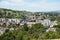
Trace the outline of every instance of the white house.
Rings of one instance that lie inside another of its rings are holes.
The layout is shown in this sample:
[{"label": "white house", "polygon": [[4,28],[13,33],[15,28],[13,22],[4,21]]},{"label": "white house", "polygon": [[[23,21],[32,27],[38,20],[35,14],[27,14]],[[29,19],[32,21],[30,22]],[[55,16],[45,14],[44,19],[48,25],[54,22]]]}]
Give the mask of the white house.
[{"label": "white house", "polygon": [[51,23],[50,27],[54,27],[52,26],[57,25],[57,21],[53,21],[55,22]]},{"label": "white house", "polygon": [[43,19],[45,20],[41,21],[41,25],[42,24],[45,26],[50,26],[51,25],[51,21],[48,19]]},{"label": "white house", "polygon": [[0,35],[2,35],[5,31],[5,30],[9,28],[6,28],[0,27]]},{"label": "white house", "polygon": [[56,28],[49,28],[45,31],[47,32],[51,31],[56,32]]}]

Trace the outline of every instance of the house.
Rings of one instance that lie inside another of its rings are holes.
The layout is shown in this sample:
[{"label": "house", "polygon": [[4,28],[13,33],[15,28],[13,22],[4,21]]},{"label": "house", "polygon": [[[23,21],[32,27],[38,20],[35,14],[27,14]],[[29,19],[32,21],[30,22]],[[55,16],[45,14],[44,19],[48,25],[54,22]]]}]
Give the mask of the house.
[{"label": "house", "polygon": [[54,27],[52,26],[57,25],[57,21],[53,21],[53,23],[51,23],[50,27]]},{"label": "house", "polygon": [[52,27],[55,25],[57,25],[57,21],[50,21],[50,19],[43,19],[45,20],[40,20],[41,24],[43,24],[43,26],[47,26]]},{"label": "house", "polygon": [[56,32],[56,28],[49,28],[45,31],[47,32],[51,31]]},{"label": "house", "polygon": [[31,27],[33,24],[36,24],[36,22],[27,22],[26,24]]},{"label": "house", "polygon": [[1,35],[7,30],[5,29],[9,29],[7,28],[0,27],[0,35]]},{"label": "house", "polygon": [[43,19],[45,20],[41,20],[41,24],[43,24],[43,26],[50,26],[51,25],[51,21],[48,19]]}]

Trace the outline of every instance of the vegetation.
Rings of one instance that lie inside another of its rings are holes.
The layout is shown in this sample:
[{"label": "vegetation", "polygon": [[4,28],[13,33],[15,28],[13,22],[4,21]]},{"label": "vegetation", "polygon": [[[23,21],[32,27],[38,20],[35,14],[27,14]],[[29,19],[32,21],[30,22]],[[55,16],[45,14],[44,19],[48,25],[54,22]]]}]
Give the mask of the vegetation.
[{"label": "vegetation", "polygon": [[[24,20],[26,16],[24,16],[29,14],[37,16],[45,15],[46,17],[42,16],[45,18],[48,18],[48,15],[47,17],[48,14],[50,19],[51,16],[51,20],[55,20],[56,17],[57,19],[56,20],[60,19],[60,17],[57,15],[60,15],[58,12],[34,12],[34,15],[33,12],[21,11],[15,11],[10,9],[6,9],[0,8],[0,18],[24,18]],[[52,19],[52,17],[53,17],[53,18]]]},{"label": "vegetation", "polygon": [[[49,28],[44,26],[40,23],[38,23],[31,26],[32,27],[28,26],[25,22],[25,24],[21,26],[20,24],[10,24],[8,27],[5,23],[2,25],[0,25],[0,27],[5,27],[10,28],[7,30],[6,30],[4,34],[2,35],[0,35],[0,40],[34,40],[47,39],[59,39],[60,37],[60,23],[57,24],[59,25],[55,25],[54,28],[58,28],[56,30],[58,31],[54,32],[51,32],[53,31],[47,32],[46,33],[46,29],[47,29]],[[42,19],[44,19],[48,18],[52,21],[56,20],[60,22],[60,18],[59,15],[58,17],[59,13],[51,12],[35,12],[35,14],[32,14],[32,12],[20,11],[16,11],[8,9],[4,9],[0,8],[0,18],[23,18],[21,19],[26,20],[27,19],[26,15],[31,14],[31,15],[35,15],[37,17],[42,16]],[[10,31],[12,30],[9,30],[11,28],[12,28],[13,26],[14,30]],[[17,30],[14,29],[18,28]],[[37,13],[38,13],[38,14],[37,15]],[[45,16],[44,17],[44,15],[45,15]],[[47,15],[48,15],[48,16],[47,17]]]},{"label": "vegetation", "polygon": [[[49,31],[51,32],[46,32],[47,27],[44,26],[40,23],[39,23],[32,25],[31,29],[30,27],[27,27],[29,26],[25,23],[22,27],[23,28],[20,27],[19,29],[11,31],[10,30],[6,30],[4,34],[0,36],[0,40],[34,40],[47,39],[56,39],[60,38],[60,32],[55,32]],[[15,25],[14,27],[16,27]],[[13,25],[12,24],[12,26],[13,26]],[[21,29],[20,30],[20,28],[21,28]]]}]

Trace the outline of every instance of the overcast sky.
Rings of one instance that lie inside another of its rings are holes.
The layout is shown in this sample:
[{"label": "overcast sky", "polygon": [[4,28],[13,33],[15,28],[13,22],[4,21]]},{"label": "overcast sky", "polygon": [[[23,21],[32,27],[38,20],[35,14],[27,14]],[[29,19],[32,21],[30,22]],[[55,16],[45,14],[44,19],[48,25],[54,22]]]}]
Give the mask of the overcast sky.
[{"label": "overcast sky", "polygon": [[53,11],[60,10],[60,0],[0,0],[0,8],[4,8],[16,10],[20,10],[31,11]]}]

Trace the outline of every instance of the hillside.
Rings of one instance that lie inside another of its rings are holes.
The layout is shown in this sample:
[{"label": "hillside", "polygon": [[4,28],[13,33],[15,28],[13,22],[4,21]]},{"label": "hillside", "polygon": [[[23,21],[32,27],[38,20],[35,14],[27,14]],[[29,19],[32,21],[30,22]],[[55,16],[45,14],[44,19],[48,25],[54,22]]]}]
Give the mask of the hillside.
[{"label": "hillside", "polygon": [[28,13],[32,13],[30,12],[23,11],[19,11],[8,9],[0,8],[0,18],[21,18],[21,16],[27,14]]},{"label": "hillside", "polygon": [[20,11],[8,9],[0,8],[0,18],[21,18],[26,15],[33,15],[31,14],[36,15],[45,15],[54,16],[52,15],[56,16],[60,14],[60,13],[55,11],[51,12],[32,12],[24,11]]}]

